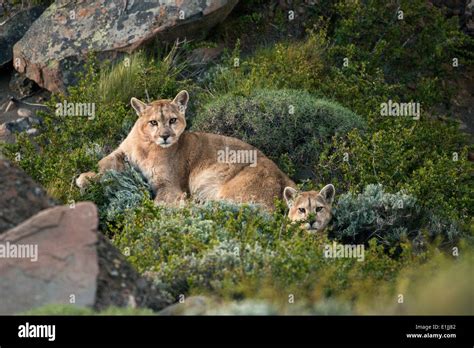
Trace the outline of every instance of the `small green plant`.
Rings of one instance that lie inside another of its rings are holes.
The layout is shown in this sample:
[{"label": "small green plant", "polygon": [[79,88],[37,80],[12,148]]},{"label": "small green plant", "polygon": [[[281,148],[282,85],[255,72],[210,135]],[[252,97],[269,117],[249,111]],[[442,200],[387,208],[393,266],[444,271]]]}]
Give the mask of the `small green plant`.
[{"label": "small green plant", "polygon": [[104,173],[97,182],[92,182],[81,199],[94,201],[98,205],[101,216],[101,223],[113,222],[121,216],[126,210],[135,208],[141,205],[144,200],[152,198],[152,189],[140,171],[136,170],[132,165],[127,165],[125,170],[121,172],[110,170]]}]

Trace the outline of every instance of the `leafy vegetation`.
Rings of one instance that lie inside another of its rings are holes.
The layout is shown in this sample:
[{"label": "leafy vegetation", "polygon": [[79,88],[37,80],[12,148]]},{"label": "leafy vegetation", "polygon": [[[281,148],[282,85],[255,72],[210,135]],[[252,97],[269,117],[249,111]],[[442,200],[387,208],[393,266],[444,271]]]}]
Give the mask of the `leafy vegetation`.
[{"label": "leafy vegetation", "polygon": [[304,91],[282,89],[278,90],[256,89],[246,96],[235,96],[231,94],[224,95],[205,105],[201,111],[193,121],[192,129],[202,131],[236,137],[245,141],[255,146],[279,164],[288,168],[295,168],[302,169],[313,166],[317,162],[325,143],[330,142],[331,137],[335,135],[343,136],[355,128],[361,129],[365,128],[365,123],[360,117],[349,110],[333,102],[317,98]]},{"label": "leafy vegetation", "polygon": [[339,240],[349,243],[365,243],[372,238],[376,238],[377,242],[390,248],[398,245],[408,239],[413,241],[424,242],[423,229],[430,231],[431,240],[438,237],[444,242],[452,245],[459,238],[461,233],[455,224],[447,220],[441,221],[431,213],[422,209],[415,198],[403,192],[398,192],[394,194],[386,193],[381,185],[368,185],[361,194],[356,195],[349,193],[341,195],[334,212],[332,224],[332,234]]},{"label": "leafy vegetation", "polygon": [[429,120],[415,121],[387,120],[385,128],[363,134],[357,131],[349,132],[347,139],[335,139],[333,144],[320,159],[319,166],[320,181],[331,178],[340,189],[360,192],[367,184],[382,184],[392,192],[403,190],[417,197],[422,206],[435,211],[442,216],[464,220],[473,216],[474,202],[471,194],[473,183],[473,164],[467,160],[468,147],[462,144],[463,138],[453,126]]}]

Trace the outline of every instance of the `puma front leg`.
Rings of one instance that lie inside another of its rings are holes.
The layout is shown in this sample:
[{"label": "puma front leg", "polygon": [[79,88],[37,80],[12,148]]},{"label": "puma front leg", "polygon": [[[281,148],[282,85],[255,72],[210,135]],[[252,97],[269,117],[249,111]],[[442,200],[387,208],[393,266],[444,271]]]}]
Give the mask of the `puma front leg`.
[{"label": "puma front leg", "polygon": [[117,149],[107,156],[101,159],[98,163],[99,173],[91,172],[87,172],[80,174],[76,180],[76,184],[79,188],[83,189],[89,185],[90,181],[95,179],[106,171],[109,170],[123,171],[125,166],[125,154],[121,150]]},{"label": "puma front leg", "polygon": [[155,185],[155,189],[156,195],[154,200],[155,204],[162,204],[173,205],[177,206],[186,199],[187,195],[184,191],[179,188],[179,187],[167,182],[167,183],[162,182],[157,185]]}]

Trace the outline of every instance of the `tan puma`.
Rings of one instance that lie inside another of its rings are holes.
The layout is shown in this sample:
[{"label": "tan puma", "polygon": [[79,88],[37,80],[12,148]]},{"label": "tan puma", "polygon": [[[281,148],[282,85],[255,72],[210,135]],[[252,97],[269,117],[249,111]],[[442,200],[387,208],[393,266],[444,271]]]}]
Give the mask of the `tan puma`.
[{"label": "tan puma", "polygon": [[289,212],[288,216],[291,221],[296,222],[301,221],[302,223],[301,227],[311,232],[318,232],[324,230],[332,218],[332,204],[334,200],[335,193],[335,189],[332,184],[328,184],[320,191],[299,192],[292,187],[286,187],[283,194],[289,208]]},{"label": "tan puma", "polygon": [[[282,199],[286,187],[288,194],[295,192],[295,183],[277,167],[275,163],[254,147],[235,138],[212,134],[195,132],[185,132],[186,125],[185,112],[189,98],[188,91],[180,91],[173,100],[160,100],[147,104],[135,98],[131,98],[131,104],[139,117],[128,136],[115,151],[98,162],[99,175],[109,169],[122,171],[126,159],[134,166],[140,170],[147,179],[156,195],[155,202],[176,203],[188,195],[201,202],[209,200],[227,200],[237,202],[250,202],[261,204],[271,210],[275,209],[273,203],[275,198]],[[96,177],[96,173],[88,172],[80,175],[75,183],[81,188],[85,187],[90,179]],[[290,220],[294,216],[290,206]]]}]

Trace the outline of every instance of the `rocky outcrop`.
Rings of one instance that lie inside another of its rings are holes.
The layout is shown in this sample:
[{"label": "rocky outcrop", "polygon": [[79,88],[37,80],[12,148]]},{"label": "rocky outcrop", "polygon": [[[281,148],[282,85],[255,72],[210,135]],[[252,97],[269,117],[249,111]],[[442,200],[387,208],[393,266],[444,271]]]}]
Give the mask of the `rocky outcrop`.
[{"label": "rocky outcrop", "polygon": [[54,201],[47,196],[46,192],[19,168],[7,161],[0,158],[0,233],[1,233],[16,226],[40,211],[54,205]]},{"label": "rocky outcrop", "polygon": [[172,299],[159,292],[144,279],[140,277],[119,252],[98,231],[98,214],[96,206],[90,202],[82,202],[72,206],[59,206],[42,211],[18,226],[0,235],[0,303],[0,314],[11,314],[20,313],[49,304],[71,304],[102,309],[110,306],[147,307],[157,311],[172,303]]},{"label": "rocky outcrop", "polygon": [[8,18],[4,17],[0,19],[0,68],[12,61],[13,55],[13,47],[16,42],[21,39],[31,25],[41,14],[46,9],[41,6],[37,6],[17,12],[12,16]]},{"label": "rocky outcrop", "polygon": [[114,59],[125,53],[130,53],[156,40],[172,41],[178,38],[202,36],[212,27],[224,19],[239,0],[225,0],[159,1],[105,0],[60,1],[56,0],[30,28],[24,36],[14,47],[14,66],[20,72],[25,72],[26,76],[50,91],[60,91],[73,82],[77,71],[82,67],[88,53],[93,52],[101,59]]}]

